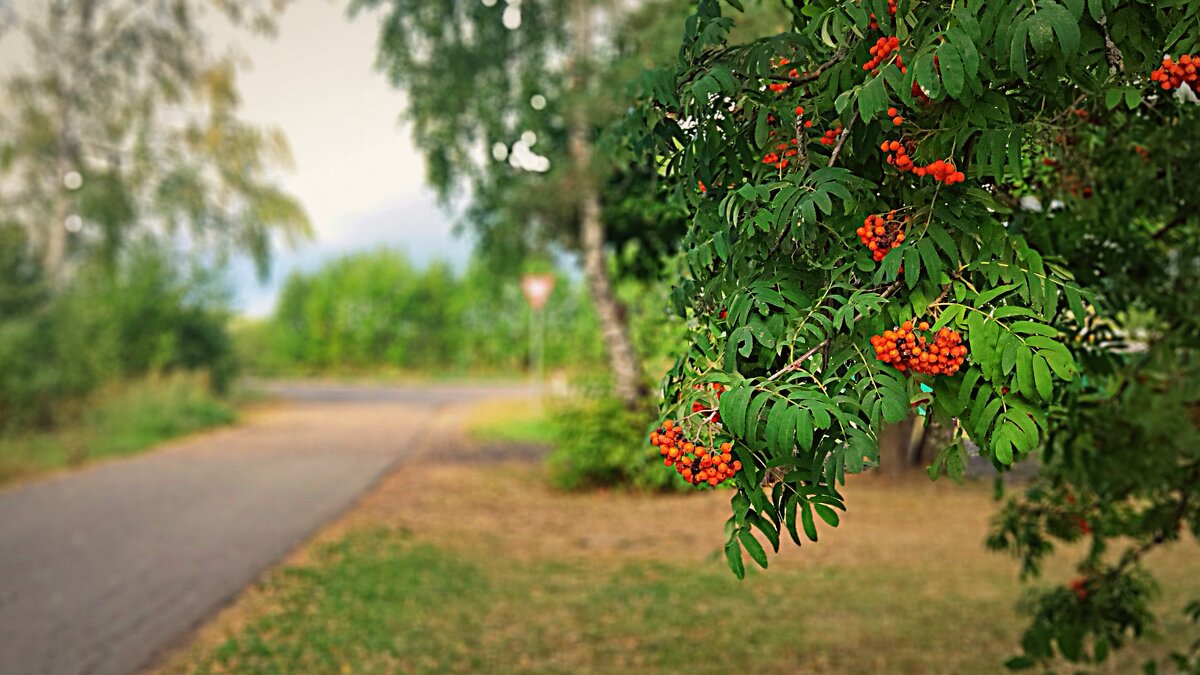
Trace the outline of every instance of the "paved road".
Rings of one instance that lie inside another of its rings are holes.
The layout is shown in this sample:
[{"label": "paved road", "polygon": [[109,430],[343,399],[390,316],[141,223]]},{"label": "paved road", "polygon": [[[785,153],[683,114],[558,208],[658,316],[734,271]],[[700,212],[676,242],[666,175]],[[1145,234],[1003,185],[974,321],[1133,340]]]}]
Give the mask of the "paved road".
[{"label": "paved road", "polygon": [[444,404],[522,392],[503,388],[396,388],[317,384],[282,384],[271,387],[288,403],[253,416],[245,424],[176,443],[155,453],[0,492],[0,675],[128,674],[148,665],[165,648],[179,640],[320,527],[346,510],[385,473],[419,446],[427,423]]}]

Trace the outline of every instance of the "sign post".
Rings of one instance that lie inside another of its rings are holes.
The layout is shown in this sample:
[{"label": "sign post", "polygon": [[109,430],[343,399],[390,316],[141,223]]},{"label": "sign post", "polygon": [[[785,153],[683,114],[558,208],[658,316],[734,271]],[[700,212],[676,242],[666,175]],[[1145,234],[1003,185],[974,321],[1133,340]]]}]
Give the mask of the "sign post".
[{"label": "sign post", "polygon": [[530,323],[530,353],[534,368],[536,381],[540,389],[543,384],[544,378],[544,343],[545,329],[544,308],[555,286],[556,280],[552,274],[527,274],[522,277],[520,285],[522,292],[531,308]]}]

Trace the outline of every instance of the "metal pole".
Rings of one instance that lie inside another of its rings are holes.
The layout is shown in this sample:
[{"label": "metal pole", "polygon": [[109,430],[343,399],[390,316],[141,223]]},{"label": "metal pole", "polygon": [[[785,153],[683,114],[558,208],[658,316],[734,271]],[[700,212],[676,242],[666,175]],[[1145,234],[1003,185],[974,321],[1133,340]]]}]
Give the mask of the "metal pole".
[{"label": "metal pole", "polygon": [[537,383],[539,394],[544,393],[545,355],[545,308],[536,310],[535,314],[536,328],[535,332],[536,346],[536,371]]}]

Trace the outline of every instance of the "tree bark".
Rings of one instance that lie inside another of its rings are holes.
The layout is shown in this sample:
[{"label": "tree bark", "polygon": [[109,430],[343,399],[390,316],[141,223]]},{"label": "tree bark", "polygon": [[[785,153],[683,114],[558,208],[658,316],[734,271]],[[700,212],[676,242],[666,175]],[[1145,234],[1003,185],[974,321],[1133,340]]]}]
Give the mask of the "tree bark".
[{"label": "tree bark", "polygon": [[[64,44],[62,53],[56,55],[59,71],[54,90],[58,119],[54,175],[50,184],[51,196],[51,212],[43,243],[42,267],[46,277],[56,284],[60,281],[65,260],[68,233],[65,226],[70,206],[64,183],[64,177],[69,169],[68,147],[69,139],[69,87],[66,81],[71,77],[69,60],[63,57],[68,47]],[[63,37],[64,43],[69,43],[71,36],[67,34],[67,9],[62,3],[55,3],[50,10],[51,29]]]},{"label": "tree bark", "polygon": [[644,394],[639,361],[633,347],[624,311],[613,293],[605,252],[605,230],[598,186],[592,170],[592,151],[591,130],[584,101],[587,81],[587,63],[590,56],[591,33],[589,0],[575,0],[572,5],[573,101],[570,114],[569,150],[574,176],[584,269],[591,297],[598,316],[613,379],[614,393],[630,408],[638,407]]},{"label": "tree bark", "polygon": [[913,464],[910,454],[915,418],[910,417],[900,422],[886,425],[878,436],[880,460],[880,473],[889,476],[900,476],[912,468]]}]

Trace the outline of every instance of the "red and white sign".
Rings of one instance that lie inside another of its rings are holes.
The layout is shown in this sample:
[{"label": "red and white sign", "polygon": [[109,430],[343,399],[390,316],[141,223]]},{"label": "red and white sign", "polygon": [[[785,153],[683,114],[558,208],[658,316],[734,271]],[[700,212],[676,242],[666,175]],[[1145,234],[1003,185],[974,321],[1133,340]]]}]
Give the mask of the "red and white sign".
[{"label": "red and white sign", "polygon": [[545,305],[555,286],[556,280],[552,274],[528,274],[523,276],[520,285],[522,292],[530,305],[535,310],[541,310]]}]

